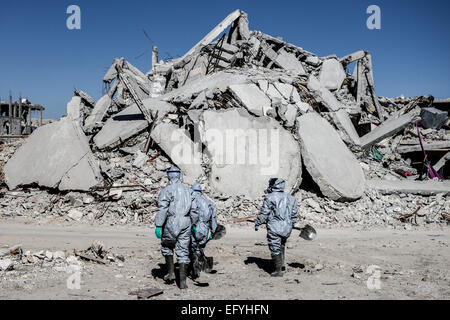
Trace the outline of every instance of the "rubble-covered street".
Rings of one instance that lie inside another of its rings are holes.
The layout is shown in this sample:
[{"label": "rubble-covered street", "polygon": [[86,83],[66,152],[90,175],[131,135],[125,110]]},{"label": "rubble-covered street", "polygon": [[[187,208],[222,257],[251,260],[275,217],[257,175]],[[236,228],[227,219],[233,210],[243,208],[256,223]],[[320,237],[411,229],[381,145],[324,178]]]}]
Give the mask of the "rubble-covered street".
[{"label": "rubble-covered street", "polygon": [[[159,59],[158,48],[152,47],[152,69],[141,71],[124,58],[115,58],[102,80],[103,96],[96,101],[86,92],[75,88],[73,97],[67,97],[66,115],[58,120],[38,127],[27,137],[1,137],[0,144],[0,299],[137,299],[130,292],[146,288],[155,288],[154,299],[449,299],[450,189],[450,101],[429,96],[413,97],[381,97],[375,92],[373,56],[364,49],[341,57],[334,55],[322,57],[276,37],[249,28],[250,15],[237,9],[231,13],[183,56],[165,61]],[[218,223],[227,227],[226,237],[210,243],[206,250],[215,259],[214,272],[190,281],[186,293],[163,281],[164,261],[154,232],[159,192],[168,182],[166,171],[174,165],[181,169],[183,182],[189,186],[198,181],[207,197],[216,203]],[[271,263],[264,232],[252,232],[252,217],[258,214],[269,178],[282,177],[286,182],[286,190],[298,201],[299,225],[311,224],[318,230],[318,239],[306,242],[294,231],[287,243],[286,272],[283,278],[267,278]],[[67,281],[73,274],[80,274],[80,288],[72,291]],[[371,290],[368,280],[376,274],[382,289]]]}]

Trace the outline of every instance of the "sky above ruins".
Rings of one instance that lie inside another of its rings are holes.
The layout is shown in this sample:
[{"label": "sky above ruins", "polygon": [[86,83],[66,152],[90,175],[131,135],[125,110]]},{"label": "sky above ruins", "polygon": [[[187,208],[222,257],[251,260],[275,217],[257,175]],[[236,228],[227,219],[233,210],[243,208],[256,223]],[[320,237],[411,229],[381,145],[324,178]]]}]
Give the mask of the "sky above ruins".
[{"label": "sky above ruins", "polygon": [[[266,0],[254,1],[207,1],[203,0],[187,1],[27,1],[2,0],[0,12],[0,100],[6,100],[10,89],[15,101],[19,94],[46,107],[44,118],[56,119],[65,114],[67,102],[72,98],[74,88],[83,90],[97,100],[101,97],[103,75],[115,57],[124,57],[145,73],[151,68],[151,45],[142,32],[144,28],[155,45],[159,46],[160,58],[181,56],[186,52],[231,12],[238,8],[248,13],[251,30],[258,30],[284,40],[321,56],[335,54],[340,57],[361,49],[369,51],[373,59],[375,86],[378,95],[392,97],[401,95],[410,96],[431,94],[438,98],[450,97],[450,38],[449,1],[420,1],[410,0],[382,1],[351,0],[333,1],[270,1]],[[77,4],[81,10],[81,30],[69,30],[66,25],[68,5]],[[379,5],[381,12],[381,30],[369,30],[365,24],[370,15],[365,10],[372,4]],[[149,51],[137,59],[145,50]]]}]

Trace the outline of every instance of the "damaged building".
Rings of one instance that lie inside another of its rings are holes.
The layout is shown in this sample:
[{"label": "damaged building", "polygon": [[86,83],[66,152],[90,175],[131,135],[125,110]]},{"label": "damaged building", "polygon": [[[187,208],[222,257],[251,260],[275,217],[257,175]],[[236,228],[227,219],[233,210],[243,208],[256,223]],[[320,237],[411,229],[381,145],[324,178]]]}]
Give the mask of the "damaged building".
[{"label": "damaged building", "polygon": [[[14,135],[18,136],[31,134],[37,127],[42,125],[43,120],[42,115],[45,108],[38,104],[33,104],[27,99],[21,97],[16,101],[12,102],[12,97],[10,94],[8,102],[4,101],[0,101],[0,135]],[[38,111],[39,113],[38,124],[32,118],[33,111]]]},{"label": "damaged building", "polygon": [[[432,96],[411,98],[387,98],[376,95],[373,73],[372,57],[368,51],[359,51],[343,57],[331,56],[322,57],[275,37],[250,29],[246,12],[235,10],[183,56],[169,61],[158,61],[158,48],[153,49],[153,65],[149,72],[143,73],[123,58],[116,58],[103,78],[105,93],[97,102],[82,90],[75,90],[74,96],[67,105],[67,115],[54,123],[38,128],[10,158],[4,168],[4,181],[10,190],[23,186],[35,186],[68,191],[95,192],[97,196],[118,200],[127,189],[141,187],[148,189],[153,198],[136,202],[129,200],[126,207],[142,208],[143,203],[154,203],[156,193],[166,180],[164,171],[173,164],[182,169],[184,183],[199,181],[211,197],[228,203],[229,210],[232,200],[245,196],[247,208],[257,210],[252,201],[259,201],[264,194],[268,179],[275,176],[285,178],[288,192],[299,195],[303,190],[312,191],[321,198],[333,203],[333,211],[343,207],[336,203],[373,200],[373,194],[402,194],[446,197],[450,192],[449,176],[450,128],[447,100],[435,100]],[[243,160],[224,161],[231,151],[218,139],[211,139],[211,131],[221,138],[227,136],[230,130],[239,133],[234,139],[242,139],[244,154],[249,158],[262,148],[269,150],[255,161]]]}]

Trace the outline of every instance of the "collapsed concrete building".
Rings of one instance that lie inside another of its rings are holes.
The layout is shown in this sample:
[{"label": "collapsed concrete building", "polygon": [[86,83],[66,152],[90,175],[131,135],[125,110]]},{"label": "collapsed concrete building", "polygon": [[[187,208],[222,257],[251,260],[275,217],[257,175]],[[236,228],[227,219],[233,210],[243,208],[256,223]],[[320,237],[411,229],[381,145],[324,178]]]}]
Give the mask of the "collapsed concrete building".
[{"label": "collapsed concrete building", "polygon": [[[434,97],[400,98],[393,99],[376,96],[371,55],[363,50],[340,58],[335,56],[320,57],[299,47],[263,33],[249,30],[247,13],[235,10],[182,57],[168,61],[158,61],[157,48],[153,49],[153,67],[146,75],[123,58],[115,59],[102,80],[107,93],[96,102],[84,91],[75,90],[75,95],[67,105],[67,115],[55,123],[38,128],[7,162],[4,168],[4,180],[9,189],[33,185],[66,191],[71,190],[79,191],[108,190],[108,196],[121,196],[115,189],[132,182],[156,189],[165,183],[164,172],[172,163],[182,168],[184,181],[189,184],[199,180],[208,192],[219,200],[243,196],[253,200],[260,199],[270,177],[284,177],[288,191],[294,194],[303,188],[318,188],[317,192],[328,200],[342,202],[359,200],[365,192],[436,195],[450,193],[448,166],[450,146],[449,121],[445,103],[434,105]],[[437,157],[439,161],[432,163],[437,174],[432,177],[424,166]],[[421,155],[422,138],[428,157]],[[132,171],[143,172],[136,177],[129,177]],[[352,64],[354,68],[353,74],[346,73]],[[416,130],[416,122],[422,128]]]}]

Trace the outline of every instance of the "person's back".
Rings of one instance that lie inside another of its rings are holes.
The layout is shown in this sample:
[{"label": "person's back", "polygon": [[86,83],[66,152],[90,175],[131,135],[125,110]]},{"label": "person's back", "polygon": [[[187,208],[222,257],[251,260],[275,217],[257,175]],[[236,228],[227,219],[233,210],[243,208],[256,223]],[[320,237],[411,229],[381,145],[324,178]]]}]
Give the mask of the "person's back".
[{"label": "person's back", "polygon": [[285,247],[286,242],[291,233],[293,227],[297,220],[297,202],[295,198],[287,193],[284,192],[285,183],[283,179],[274,178],[269,180],[269,187],[266,191],[267,194],[264,200],[263,204],[255,222],[255,231],[258,231],[259,225],[267,224],[267,236],[268,244],[276,270],[270,275],[274,276],[282,276],[282,269],[284,265]]},{"label": "person's back", "polygon": [[293,219],[296,219],[297,215],[296,199],[291,195],[283,191],[284,189],[284,181],[281,187],[281,184],[272,188],[272,192],[266,195],[266,200],[269,205],[271,209],[267,221],[267,227],[273,232],[283,237],[289,237],[291,233],[293,224]]},{"label": "person's back", "polygon": [[214,234],[216,230],[217,226],[216,217],[216,208],[214,203],[203,195],[200,185],[198,183],[194,183],[192,187],[193,195],[193,202],[192,207],[191,214],[196,231],[196,239],[199,245],[203,245],[207,242],[209,233]]},{"label": "person's back", "polygon": [[177,260],[180,266],[180,288],[183,289],[187,288],[186,281],[186,273],[188,264],[190,263],[189,252],[191,225],[190,211],[192,203],[192,194],[190,189],[181,182],[181,173],[178,168],[174,167],[167,171],[169,181],[169,185],[161,190],[158,199],[158,212],[155,217],[156,236],[161,239],[161,253],[165,258],[168,272],[164,279],[169,282],[175,280],[173,256],[174,250],[177,256]]}]

